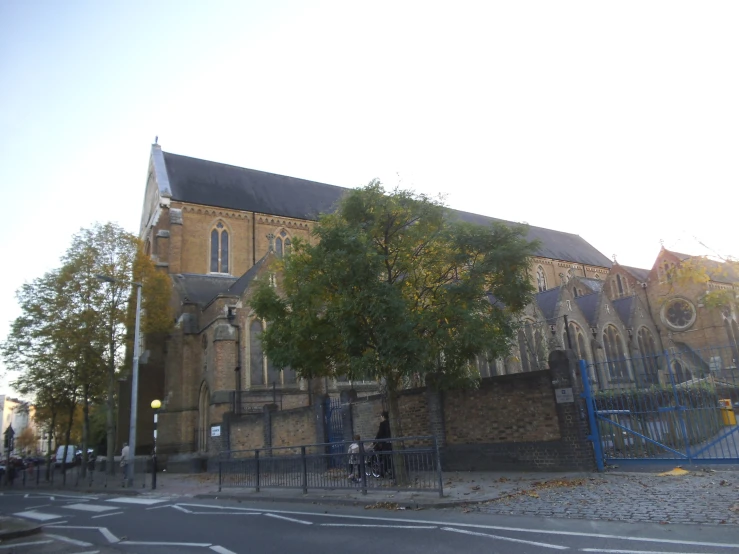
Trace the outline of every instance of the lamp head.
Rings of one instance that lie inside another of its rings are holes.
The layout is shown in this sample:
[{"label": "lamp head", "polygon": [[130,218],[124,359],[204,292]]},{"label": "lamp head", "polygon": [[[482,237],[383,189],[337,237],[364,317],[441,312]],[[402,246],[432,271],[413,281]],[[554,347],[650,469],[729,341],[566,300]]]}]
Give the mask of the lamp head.
[{"label": "lamp head", "polygon": [[157,410],[161,408],[161,401],[157,399],[156,399],[151,402],[151,408],[155,410]]}]

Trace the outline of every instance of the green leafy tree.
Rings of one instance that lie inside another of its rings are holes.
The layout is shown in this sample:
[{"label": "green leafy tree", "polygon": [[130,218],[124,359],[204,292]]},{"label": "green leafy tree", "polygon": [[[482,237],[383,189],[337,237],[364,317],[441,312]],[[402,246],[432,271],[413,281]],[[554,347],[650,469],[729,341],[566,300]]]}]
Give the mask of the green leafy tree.
[{"label": "green leafy tree", "polygon": [[[124,357],[127,335],[132,342],[133,322],[127,331],[128,316],[136,310],[132,287],[133,278],[143,283],[143,332],[166,333],[173,323],[170,306],[171,284],[167,275],[157,271],[151,259],[142,255],[138,239],[115,224],[109,223],[82,230],[73,237],[71,245],[62,259],[62,267],[22,287],[17,296],[22,313],[12,324],[10,334],[2,346],[2,354],[8,367],[21,373],[13,385],[22,394],[32,395],[46,417],[46,424],[52,430],[62,421],[66,422],[65,442],[69,443],[78,407],[81,406],[83,457],[87,457],[87,447],[90,442],[91,411],[95,405],[105,402],[108,468],[113,471],[116,383]],[[113,281],[101,284],[100,275]]]},{"label": "green leafy tree", "polygon": [[453,221],[440,200],[398,189],[388,194],[377,180],[365,187],[347,193],[334,213],[320,217],[310,241],[295,240],[292,253],[280,262],[279,290],[262,281],[250,302],[258,317],[267,321],[266,331],[261,335],[265,353],[279,367],[292,367],[304,378],[345,376],[351,379],[372,377],[387,387],[392,436],[402,436],[397,395],[407,382],[421,380],[432,373],[437,386],[455,386],[476,383],[475,356],[497,357],[508,353],[521,311],[532,298],[533,289],[527,274],[528,260],[536,245],[526,240],[526,228],[501,225],[481,226]]}]

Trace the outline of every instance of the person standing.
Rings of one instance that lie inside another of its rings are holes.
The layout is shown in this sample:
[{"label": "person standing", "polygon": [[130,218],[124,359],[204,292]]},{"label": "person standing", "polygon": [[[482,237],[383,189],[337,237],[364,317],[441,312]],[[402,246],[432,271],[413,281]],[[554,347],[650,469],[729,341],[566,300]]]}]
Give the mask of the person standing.
[{"label": "person standing", "polygon": [[128,469],[129,457],[129,447],[127,443],[124,443],[121,453],[121,460],[120,465],[123,471],[123,481],[125,485],[128,473],[127,467]]},{"label": "person standing", "polygon": [[374,449],[380,459],[381,473],[381,477],[384,477],[390,468],[391,461],[390,460],[392,448],[391,442],[382,439],[390,439],[391,435],[390,426],[388,417],[389,415],[387,411],[382,411],[380,418],[380,422],[377,434],[375,438],[375,444]]}]

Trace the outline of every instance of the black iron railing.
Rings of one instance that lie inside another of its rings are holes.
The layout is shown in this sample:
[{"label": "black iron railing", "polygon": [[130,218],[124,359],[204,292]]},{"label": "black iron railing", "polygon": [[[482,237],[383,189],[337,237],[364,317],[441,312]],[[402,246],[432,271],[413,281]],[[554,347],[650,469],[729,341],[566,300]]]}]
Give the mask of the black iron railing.
[{"label": "black iron railing", "polygon": [[[307,493],[309,489],[347,489],[360,491],[365,494],[371,490],[437,491],[443,497],[443,488],[439,449],[435,436],[407,437],[384,440],[380,450],[372,441],[337,442],[306,445],[223,452],[218,462],[219,490],[228,487],[253,488],[257,491],[263,488],[295,488]],[[341,451],[337,453],[337,444],[341,444]],[[350,451],[351,444],[358,446]]]}]

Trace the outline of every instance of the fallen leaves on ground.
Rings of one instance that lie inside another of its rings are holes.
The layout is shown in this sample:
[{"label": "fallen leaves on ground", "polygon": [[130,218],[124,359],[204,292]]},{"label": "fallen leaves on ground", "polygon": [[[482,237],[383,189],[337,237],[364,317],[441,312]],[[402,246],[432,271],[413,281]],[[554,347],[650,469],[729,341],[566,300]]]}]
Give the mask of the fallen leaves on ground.
[{"label": "fallen leaves on ground", "polygon": [[577,478],[571,479],[557,479],[541,482],[535,482],[531,484],[532,489],[520,489],[494,500],[496,502],[502,501],[521,496],[528,496],[534,498],[541,498],[537,491],[538,490],[543,490],[559,488],[570,488],[584,485],[589,481],[593,481],[593,479]]},{"label": "fallen leaves on ground", "polygon": [[657,474],[659,475],[657,476],[680,476],[687,475],[689,472],[679,467],[677,467],[673,469],[672,470]]},{"label": "fallen leaves on ground", "polygon": [[399,505],[395,502],[377,502],[374,504],[366,505],[364,509],[380,509],[397,510]]}]

